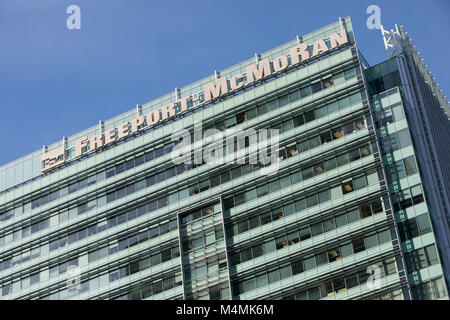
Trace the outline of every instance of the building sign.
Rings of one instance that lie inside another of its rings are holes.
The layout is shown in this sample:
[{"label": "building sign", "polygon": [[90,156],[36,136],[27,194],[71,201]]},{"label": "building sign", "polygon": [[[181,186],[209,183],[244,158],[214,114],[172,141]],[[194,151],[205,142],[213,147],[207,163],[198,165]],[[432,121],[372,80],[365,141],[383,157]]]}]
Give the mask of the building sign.
[{"label": "building sign", "polygon": [[[290,62],[287,55],[280,55],[271,61],[267,58],[246,67],[245,73],[235,75],[230,78],[224,77],[219,77],[215,80],[204,85],[203,90],[203,99],[202,104],[207,104],[224,96],[235,92],[241,90],[246,86],[252,85],[276,74],[284,72],[290,67],[294,67],[329,51],[337,48],[340,46],[348,44],[348,38],[345,29],[341,29],[340,32],[335,32],[329,36],[329,47],[324,39],[316,40],[312,45],[311,55],[308,49],[310,47],[305,43],[300,43],[290,48],[289,49]],[[75,153],[75,159],[126,138],[142,130],[146,130],[156,126],[167,120],[173,119],[178,116],[188,112],[188,101],[192,103],[199,102],[199,97],[187,95],[158,109],[150,111],[148,114],[135,117],[131,121],[122,123],[117,127],[111,128],[106,130],[100,134],[89,137],[85,136],[81,137],[76,140],[74,145]],[[65,163],[65,150],[64,146],[42,153],[41,160],[41,173]]]}]

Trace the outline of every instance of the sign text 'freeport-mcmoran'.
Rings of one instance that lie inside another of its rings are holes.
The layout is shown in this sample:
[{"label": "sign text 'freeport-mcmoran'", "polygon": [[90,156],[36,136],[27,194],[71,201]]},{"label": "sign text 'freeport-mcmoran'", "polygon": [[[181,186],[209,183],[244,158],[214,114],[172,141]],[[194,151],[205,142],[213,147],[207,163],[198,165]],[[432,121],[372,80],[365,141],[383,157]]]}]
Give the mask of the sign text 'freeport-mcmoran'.
[{"label": "sign text 'freeport-mcmoran'", "polygon": [[[307,43],[301,43],[289,48],[290,63],[287,55],[284,54],[277,57],[271,61],[266,58],[246,67],[246,73],[237,74],[228,79],[227,77],[219,77],[214,81],[205,84],[203,93],[204,97],[203,104],[206,104],[225,95],[241,90],[245,86],[251,85],[268,77],[274,74],[282,73],[289,67],[293,67],[338,47],[348,43],[348,38],[344,28],[339,31],[329,35],[330,48],[324,39],[316,40],[312,45],[312,52],[310,55]],[[138,131],[150,128],[184,113],[188,112],[188,101],[198,102],[198,98],[194,98],[188,95],[175,101],[163,106],[159,109],[153,110],[144,115],[137,116],[130,121],[122,123],[118,126],[106,130],[100,134],[89,137],[83,136],[76,140],[74,146],[76,158],[123,139],[138,132]],[[48,152],[44,152],[41,157],[41,171],[44,172],[64,163],[66,151],[64,145]]]}]

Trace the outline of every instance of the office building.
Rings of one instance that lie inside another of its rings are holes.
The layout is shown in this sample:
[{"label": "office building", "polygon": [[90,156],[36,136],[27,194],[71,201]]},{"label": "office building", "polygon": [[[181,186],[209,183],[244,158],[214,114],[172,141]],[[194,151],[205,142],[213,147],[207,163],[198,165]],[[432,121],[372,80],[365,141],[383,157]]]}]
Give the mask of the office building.
[{"label": "office building", "polygon": [[[445,134],[449,132],[448,103],[402,28],[390,32],[397,51],[381,64],[369,67],[356,44],[351,20],[347,17],[194,83],[108,120],[10,163],[0,167],[0,225],[1,299],[300,299],[448,299],[450,257],[449,250],[449,144]],[[213,163],[193,152],[180,163],[173,155],[188,146],[188,137],[201,150],[209,150],[216,158],[221,150],[235,162]],[[277,158],[269,164],[250,160],[265,140],[262,135],[250,135],[251,131],[273,129],[266,138],[278,148],[269,152]],[[199,122],[201,126],[200,137],[209,130],[204,139],[196,139]],[[232,137],[238,130],[245,133],[241,140]],[[228,146],[222,136],[232,136]],[[175,140],[173,133],[182,132]]]}]

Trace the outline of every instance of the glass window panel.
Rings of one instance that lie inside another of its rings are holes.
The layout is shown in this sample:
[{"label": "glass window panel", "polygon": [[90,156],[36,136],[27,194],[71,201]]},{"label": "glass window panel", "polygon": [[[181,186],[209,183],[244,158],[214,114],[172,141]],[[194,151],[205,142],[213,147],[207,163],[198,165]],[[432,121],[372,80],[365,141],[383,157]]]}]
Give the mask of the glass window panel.
[{"label": "glass window panel", "polygon": [[431,226],[428,214],[423,214],[416,217],[419,230],[422,235],[431,231]]},{"label": "glass window panel", "polygon": [[327,113],[330,114],[339,110],[338,103],[339,102],[335,101],[330,103],[327,105]]},{"label": "glass window panel", "polygon": [[268,277],[269,283],[273,283],[280,280],[279,270],[277,269],[273,270],[268,272]]},{"label": "glass window panel", "polygon": [[299,234],[301,242],[302,241],[306,240],[310,238],[311,238],[311,231],[309,227],[305,227],[307,228],[300,229]]},{"label": "glass window panel", "polygon": [[335,227],[335,222],[334,218],[330,218],[330,219],[325,220],[323,224],[324,230],[324,232],[327,232],[332,230],[335,229],[336,225]]},{"label": "glass window panel", "polygon": [[415,162],[414,156],[411,156],[403,159],[405,168],[406,170],[406,175],[411,175],[417,172],[417,168]]},{"label": "glass window panel", "polygon": [[306,111],[304,114],[305,123],[307,123],[312,121],[316,119],[315,112],[315,111],[313,108],[312,110]]},{"label": "glass window panel", "polygon": [[300,94],[302,98],[305,97],[309,96],[311,93],[311,88],[309,85],[301,88],[300,89]]},{"label": "glass window panel", "polygon": [[355,127],[353,122],[352,122],[345,124],[343,128],[344,128],[344,134],[346,135],[351,134],[355,131]]},{"label": "glass window panel", "polygon": [[320,82],[315,83],[311,84],[311,89],[312,93],[314,93],[318,92],[322,90],[322,83]]},{"label": "glass window panel", "polygon": [[306,199],[304,198],[300,200],[298,200],[294,203],[295,205],[295,209],[298,213],[299,212],[307,208],[306,201]]},{"label": "glass window panel", "polygon": [[274,99],[268,102],[268,106],[267,108],[269,112],[276,109],[277,107],[278,109],[278,100],[276,99]]},{"label": "glass window panel", "polygon": [[316,114],[317,118],[319,118],[327,115],[328,113],[328,107],[326,106],[322,106],[324,107],[321,107],[316,110]]},{"label": "glass window panel", "polygon": [[353,222],[358,221],[360,218],[360,213],[358,209],[355,209],[348,212],[347,211],[347,216],[348,222],[349,224]]},{"label": "glass window panel", "polygon": [[336,157],[337,164],[338,166],[342,166],[349,162],[348,154],[346,153],[341,155],[340,155]]},{"label": "glass window panel", "polygon": [[328,263],[328,256],[327,252],[324,252],[316,255],[316,260],[317,266],[320,266]]},{"label": "glass window panel", "polygon": [[274,192],[278,190],[279,190],[279,184],[278,180],[277,180],[270,182],[268,185],[269,194],[270,193]]},{"label": "glass window panel", "polygon": [[402,130],[397,132],[399,141],[400,147],[403,148],[407,146],[411,145],[411,140],[408,131],[408,129],[404,129]]},{"label": "glass window panel", "polygon": [[305,115],[301,114],[299,115],[294,117],[293,122],[294,122],[294,126],[297,127],[303,125],[305,123],[304,116]]},{"label": "glass window panel", "polygon": [[378,240],[380,244],[387,242],[391,240],[390,231],[388,230],[384,230],[386,231],[379,232],[378,235]]},{"label": "glass window panel", "polygon": [[280,180],[280,189],[284,188],[290,185],[290,176],[288,175],[289,176],[282,177]]},{"label": "glass window panel", "polygon": [[317,194],[314,194],[306,197],[307,207],[309,208],[314,206],[318,204],[318,198]]},{"label": "glass window panel", "polygon": [[325,190],[320,192],[319,192],[318,196],[319,198],[319,202],[322,203],[329,201],[331,196],[329,190]]},{"label": "glass window panel", "polygon": [[352,239],[353,250],[355,254],[365,250],[365,243],[364,239],[354,239],[353,241]]},{"label": "glass window panel", "polygon": [[315,268],[316,266],[315,256],[311,256],[304,259],[304,266],[305,270],[309,270]]},{"label": "glass window panel", "polygon": [[366,176],[362,176],[361,177],[355,178],[353,181],[353,185],[355,190],[357,190],[367,186]]},{"label": "glass window panel", "polygon": [[291,267],[290,265],[287,265],[280,268],[280,278],[283,279],[287,278],[292,276],[292,272]]},{"label": "glass window panel", "polygon": [[368,249],[378,245],[378,241],[377,236],[375,233],[374,235],[366,236],[364,239],[364,245],[366,249]]},{"label": "glass window panel", "polygon": [[336,158],[332,158],[330,159],[329,159],[324,162],[324,166],[327,171],[331,170],[337,167],[337,163]]},{"label": "glass window panel", "polygon": [[266,113],[267,113],[267,104],[262,104],[264,105],[261,105],[257,107],[258,109],[258,115],[260,116]]},{"label": "glass window panel", "polygon": [[309,167],[307,168],[302,170],[302,176],[303,180],[306,180],[313,177],[314,175],[313,171],[313,167]]},{"label": "glass window panel", "polygon": [[339,110],[340,108],[341,110],[348,107],[350,105],[350,101],[348,97],[345,97],[340,99],[338,101]]},{"label": "glass window panel", "polygon": [[312,236],[315,236],[320,234],[323,233],[323,227],[321,222],[314,224],[311,226],[312,233]]},{"label": "glass window panel", "polygon": [[346,214],[342,214],[336,217],[336,227],[338,228],[347,224],[347,216]]},{"label": "glass window panel", "polygon": [[297,148],[299,153],[302,152],[309,150],[309,142],[308,140],[304,140],[306,141],[299,142]]},{"label": "glass window panel", "polygon": [[341,256],[344,257],[349,256],[353,254],[353,248],[352,243],[347,243],[349,244],[345,244],[340,247]]},{"label": "glass window panel", "polygon": [[334,140],[344,137],[344,131],[342,127],[337,127],[339,128],[334,128],[332,131],[332,137]]}]

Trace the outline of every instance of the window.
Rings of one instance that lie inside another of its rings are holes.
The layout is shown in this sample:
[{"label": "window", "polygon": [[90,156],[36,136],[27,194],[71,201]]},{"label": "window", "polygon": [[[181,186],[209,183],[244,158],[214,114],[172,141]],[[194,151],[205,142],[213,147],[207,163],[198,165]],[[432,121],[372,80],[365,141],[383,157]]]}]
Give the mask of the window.
[{"label": "window", "polygon": [[268,277],[269,283],[273,283],[280,280],[279,270],[277,269],[273,270],[268,272]]},{"label": "window", "polygon": [[311,88],[309,85],[301,88],[300,89],[300,94],[302,98],[309,96],[311,93]]},{"label": "window", "polygon": [[336,217],[336,227],[338,228],[347,224],[347,215],[345,214],[343,214]]},{"label": "window", "polygon": [[324,230],[324,232],[327,232],[332,230],[335,229],[335,223],[334,218],[329,219],[325,220],[323,224]]},{"label": "window", "polygon": [[298,260],[291,263],[292,270],[292,274],[295,275],[303,272],[304,271],[303,264],[302,260]]},{"label": "window", "polygon": [[274,99],[268,102],[268,110],[269,112],[276,109],[279,105],[278,104],[278,100],[276,99]]},{"label": "window", "polygon": [[312,269],[316,267],[315,257],[313,256],[311,256],[304,259],[304,268],[306,271]]},{"label": "window", "polygon": [[424,214],[417,216],[417,223],[421,234],[423,234],[427,233],[431,231],[431,225],[429,219],[428,214]]},{"label": "window", "polygon": [[[366,176],[361,176],[356,178],[353,181],[354,189],[357,190],[367,186]],[[349,193],[351,191],[350,189]]]},{"label": "window", "polygon": [[367,249],[369,249],[373,247],[378,245],[378,241],[377,236],[376,234],[372,235],[371,235],[364,238],[364,247]]},{"label": "window", "polygon": [[351,68],[346,70],[345,70],[344,74],[345,80],[347,80],[355,76],[356,76],[356,71],[354,67]]},{"label": "window", "polygon": [[403,159],[406,172],[406,175],[411,175],[417,172],[417,168],[415,162],[414,156],[411,156]]},{"label": "window", "polygon": [[292,103],[293,102],[297,100],[300,99],[300,92],[299,90],[295,90],[295,91],[289,93],[289,99]]},{"label": "window", "polygon": [[343,154],[336,157],[337,164],[338,166],[342,166],[349,162],[348,154],[346,153],[347,154]]},{"label": "window", "polygon": [[309,208],[314,206],[318,204],[318,198],[317,194],[314,194],[306,197],[307,207]]},{"label": "window", "polygon": [[325,144],[332,141],[331,134],[328,130],[327,132],[325,132],[320,135],[321,143],[324,144]]},{"label": "window", "polygon": [[290,265],[285,265],[287,266],[282,266],[280,269],[280,278],[283,279],[287,278],[292,276],[292,272],[291,267]]},{"label": "window", "polygon": [[323,203],[329,201],[331,197],[330,192],[329,190],[325,190],[321,192],[319,192],[318,196],[320,204],[321,203]]},{"label": "window", "polygon": [[367,127],[365,125],[364,119],[358,119],[357,121],[356,119],[355,125],[356,123],[356,128],[357,130],[361,130]]},{"label": "window", "polygon": [[355,131],[354,123],[352,122],[345,124],[344,127],[344,132],[346,135],[351,134]]},{"label": "window", "polygon": [[355,254],[365,250],[365,246],[364,241],[363,239],[356,239],[352,241],[353,249],[353,250]]},{"label": "window", "polygon": [[318,108],[316,111],[317,118],[323,117],[327,115],[328,114],[327,107],[328,106],[325,106]]},{"label": "window", "polygon": [[304,113],[305,123],[311,122],[311,121],[315,120],[316,116],[315,118],[315,113],[314,109],[310,109],[312,110],[307,111]]},{"label": "window", "polygon": [[300,240],[303,241],[308,239],[311,238],[311,232],[309,227],[308,227],[301,229],[299,232]]},{"label": "window", "polygon": [[353,182],[352,180],[348,180],[348,181],[343,183],[342,186],[342,190],[344,195],[353,191],[354,189]]},{"label": "window", "polygon": [[328,256],[327,252],[322,252],[324,253],[317,254],[316,257],[317,266],[319,267],[320,266],[328,263]]},{"label": "window", "polygon": [[338,102],[336,101],[334,101],[330,103],[327,106],[327,113],[330,114],[339,110]]},{"label": "window", "polygon": [[329,262],[331,262],[336,261],[341,259],[340,251],[337,247],[336,249],[328,251],[328,258]]},{"label": "window", "polygon": [[320,81],[312,84],[311,85],[311,89],[312,93],[314,93],[318,92],[322,90],[322,84]]},{"label": "window", "polygon": [[323,87],[324,89],[332,87],[334,85],[334,81],[333,78],[329,77],[331,78],[326,79],[322,81]]},{"label": "window", "polygon": [[294,143],[293,145],[291,145],[286,148],[287,152],[287,157],[289,158],[296,155],[297,153],[297,147]]},{"label": "window", "polygon": [[308,167],[310,168],[303,169],[302,172],[302,176],[303,180],[305,180],[313,177],[314,173],[313,172],[313,167]]},{"label": "window", "polygon": [[306,141],[299,142],[298,145],[298,152],[301,152],[309,150],[309,144],[308,140],[304,140]]},{"label": "window", "polygon": [[344,136],[344,132],[342,127],[338,127],[340,128],[336,128],[332,130],[332,135],[333,139],[338,139]]},{"label": "window", "polygon": [[358,149],[351,151],[349,154],[349,160],[350,162],[355,161],[361,158],[360,157],[359,149]]},{"label": "window", "polygon": [[293,118],[294,126],[297,127],[303,125],[305,123],[304,116],[305,115],[301,114]]},{"label": "window", "polygon": [[324,232],[323,231],[322,223],[321,222],[311,225],[312,236],[315,236],[320,234]]}]

